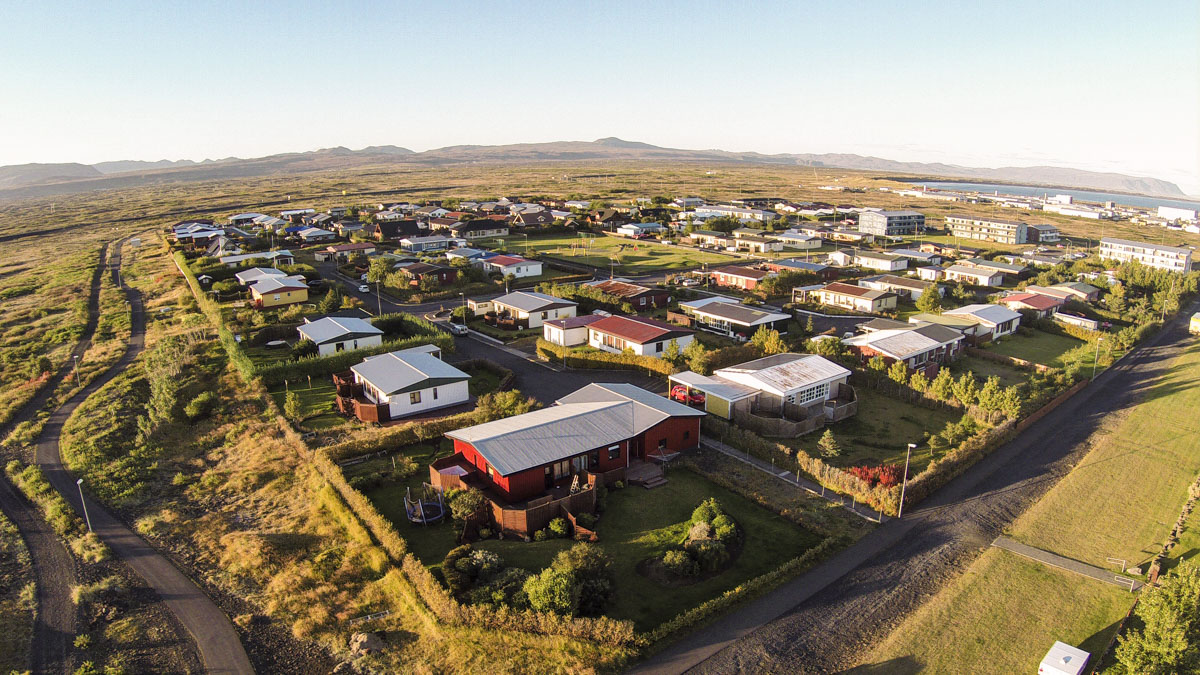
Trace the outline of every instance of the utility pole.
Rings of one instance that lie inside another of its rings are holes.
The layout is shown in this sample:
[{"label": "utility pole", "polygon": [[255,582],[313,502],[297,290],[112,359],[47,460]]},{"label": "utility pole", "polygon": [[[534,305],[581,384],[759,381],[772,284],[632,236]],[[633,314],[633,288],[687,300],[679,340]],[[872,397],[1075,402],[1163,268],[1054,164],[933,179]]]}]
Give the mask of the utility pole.
[{"label": "utility pole", "polygon": [[73,355],[74,365],[74,371],[76,379],[77,386],[80,386],[80,376],[78,367],[79,363],[79,355]]},{"label": "utility pole", "polygon": [[899,504],[897,518],[901,518],[902,516],[906,490],[907,477],[910,459],[912,450],[917,446],[913,443],[908,443],[907,446],[906,460],[902,485],[902,492]]},{"label": "utility pole", "polygon": [[380,288],[381,284],[381,280],[376,281],[377,299],[377,315],[380,316],[382,315],[381,297]]},{"label": "utility pole", "polygon": [[1096,377],[1098,360],[1100,348],[1100,344],[1103,340],[1103,337],[1098,337],[1096,343],[1096,347],[1093,366],[1093,372],[1091,380],[1094,381]]},{"label": "utility pole", "polygon": [[86,503],[82,489],[83,478],[81,478],[76,480],[80,496],[81,502],[89,532],[90,533],[94,531],[91,524],[89,515],[86,507]]}]

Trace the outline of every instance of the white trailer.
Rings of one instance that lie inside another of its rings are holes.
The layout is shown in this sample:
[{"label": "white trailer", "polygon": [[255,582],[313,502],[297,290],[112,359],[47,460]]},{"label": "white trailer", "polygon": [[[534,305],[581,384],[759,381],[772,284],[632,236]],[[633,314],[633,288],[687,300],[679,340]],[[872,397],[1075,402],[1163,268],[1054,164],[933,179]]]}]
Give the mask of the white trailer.
[{"label": "white trailer", "polygon": [[1038,671],[1039,675],[1081,675],[1085,670],[1090,657],[1089,653],[1067,644],[1056,641],[1041,662]]}]

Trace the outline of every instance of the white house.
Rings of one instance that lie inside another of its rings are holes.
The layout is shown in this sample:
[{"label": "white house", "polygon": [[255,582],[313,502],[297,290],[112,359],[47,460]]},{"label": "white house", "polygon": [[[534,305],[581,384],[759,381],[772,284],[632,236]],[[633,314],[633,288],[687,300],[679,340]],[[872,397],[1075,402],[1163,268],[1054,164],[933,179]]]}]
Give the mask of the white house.
[{"label": "white house", "polygon": [[265,268],[255,267],[236,273],[235,277],[240,285],[248,286],[269,277],[284,277],[288,276],[287,272],[273,268]]},{"label": "white house", "polygon": [[663,321],[635,316],[609,316],[588,325],[588,345],[594,348],[614,353],[621,353],[628,349],[637,355],[660,357],[673,340],[681,350],[694,340],[694,332]]},{"label": "white house", "polygon": [[297,329],[302,339],[310,340],[317,346],[319,355],[324,356],[342,351],[382,345],[382,331],[361,318],[325,317],[298,327]]},{"label": "white house", "polygon": [[823,244],[823,240],[818,236],[814,236],[797,231],[788,230],[788,231],[771,235],[776,239],[782,242],[783,247],[801,250],[814,250],[820,248]]},{"label": "white house", "polygon": [[516,291],[494,299],[478,301],[468,298],[468,307],[477,315],[494,312],[502,317],[515,319],[518,324],[523,324],[528,328],[537,328],[542,326],[545,320],[576,317],[577,303],[545,294],[531,291]]},{"label": "white house", "polygon": [[440,360],[438,347],[427,345],[370,357],[351,368],[355,383],[361,385],[364,397],[376,405],[386,405],[390,419],[398,419],[421,412],[465,403],[469,400],[468,383],[470,375]]},{"label": "white house", "polygon": [[1014,333],[1020,324],[1021,314],[1001,305],[991,304],[973,304],[943,312],[944,315],[959,317],[970,320],[983,327],[990,330],[993,339]]},{"label": "white house", "polygon": [[566,347],[581,345],[588,342],[588,331],[587,326],[603,319],[604,315],[586,315],[567,318],[548,320],[543,323],[543,339],[553,344]]},{"label": "white house", "polygon": [[784,409],[784,403],[805,408],[824,405],[826,401],[837,398],[847,384],[851,371],[818,355],[786,353],[769,356],[715,371],[711,377],[688,371],[669,376],[669,384],[686,386],[689,390],[705,393],[705,411],[729,419],[739,410],[749,411],[751,407],[778,411]]},{"label": "white house", "polygon": [[1000,286],[1003,282],[1003,272],[965,265],[957,264],[944,269],[942,273],[945,280],[953,282],[961,282],[974,285],[992,287]]},{"label": "white house", "polygon": [[878,270],[887,272],[906,269],[908,261],[905,257],[890,254],[871,251],[857,251],[854,256],[854,264],[864,268]]},{"label": "white house", "polygon": [[538,276],[542,274],[542,265],[541,261],[530,260],[519,256],[503,255],[497,255],[483,260],[483,268],[489,272],[498,272],[504,276],[511,275],[518,278]]}]

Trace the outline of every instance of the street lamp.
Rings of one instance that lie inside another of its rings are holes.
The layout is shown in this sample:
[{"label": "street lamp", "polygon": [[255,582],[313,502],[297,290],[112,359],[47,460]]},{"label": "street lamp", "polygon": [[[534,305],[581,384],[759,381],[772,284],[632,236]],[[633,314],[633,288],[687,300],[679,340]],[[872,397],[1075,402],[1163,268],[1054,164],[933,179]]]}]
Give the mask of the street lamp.
[{"label": "street lamp", "polygon": [[377,315],[382,316],[381,296],[380,289],[382,279],[376,280],[377,302]]},{"label": "street lamp", "polygon": [[74,365],[74,371],[76,378],[77,386],[80,386],[80,376],[78,367],[79,363],[79,355],[73,355]]},{"label": "street lamp", "polygon": [[528,247],[528,234],[526,233],[521,233],[524,238],[525,252],[526,258],[529,254]]},{"label": "street lamp", "polygon": [[80,496],[81,502],[89,532],[93,532],[92,526],[88,512],[86,507],[86,503],[82,489],[83,478],[81,478],[76,481]]},{"label": "street lamp", "polygon": [[910,459],[912,450],[918,446],[914,443],[908,443],[907,446],[906,460],[902,485],[902,492],[899,504],[897,518],[901,518],[902,516],[906,490],[906,485]]},{"label": "street lamp", "polygon": [[1103,340],[1103,337],[1098,337],[1096,343],[1096,347],[1093,366],[1093,373],[1091,379],[1093,382],[1096,377],[1098,361],[1099,356],[1100,344]]},{"label": "street lamp", "polygon": [[462,299],[463,307],[464,310],[463,315],[463,322],[464,328],[467,324],[467,304],[464,292],[460,292],[459,294]]}]

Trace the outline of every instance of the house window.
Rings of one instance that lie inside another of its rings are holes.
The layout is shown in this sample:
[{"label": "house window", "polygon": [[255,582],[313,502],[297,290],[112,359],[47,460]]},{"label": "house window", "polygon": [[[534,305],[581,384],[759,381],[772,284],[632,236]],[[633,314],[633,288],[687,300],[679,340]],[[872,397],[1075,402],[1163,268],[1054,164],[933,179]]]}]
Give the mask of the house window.
[{"label": "house window", "polygon": [[345,350],[345,343],[343,342],[338,342],[340,343],[335,343],[335,352],[340,352]]},{"label": "house window", "polygon": [[590,468],[597,468],[599,464],[599,450],[593,450],[590,454]]},{"label": "house window", "polygon": [[621,453],[620,448],[620,444],[614,445],[608,447],[608,458],[610,461],[615,460],[619,458]]},{"label": "house window", "polygon": [[683,439],[685,441],[690,439],[690,430],[684,432]]},{"label": "house window", "polygon": [[661,450],[665,450],[667,447],[667,440],[668,439],[664,438],[659,440],[658,445],[658,449]]},{"label": "house window", "polygon": [[410,404],[413,405],[419,404],[421,401],[420,391],[410,392]]},{"label": "house window", "polygon": [[436,387],[432,389],[433,400],[437,400],[438,398],[438,391]]},{"label": "house window", "polygon": [[663,350],[663,342],[659,342],[655,344],[655,351],[658,352],[662,352]]}]

